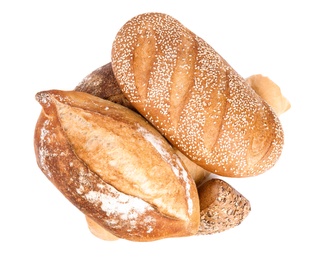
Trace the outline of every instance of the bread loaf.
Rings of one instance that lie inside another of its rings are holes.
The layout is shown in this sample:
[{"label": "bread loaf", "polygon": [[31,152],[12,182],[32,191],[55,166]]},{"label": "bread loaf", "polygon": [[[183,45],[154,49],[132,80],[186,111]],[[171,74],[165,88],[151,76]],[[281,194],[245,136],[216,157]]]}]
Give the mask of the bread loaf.
[{"label": "bread loaf", "polygon": [[[126,23],[118,33],[113,44],[112,62],[100,67],[84,78],[74,91],[44,91],[37,94],[36,98],[43,108],[35,129],[34,146],[38,165],[51,182],[85,215],[90,231],[96,236],[105,240],[127,239],[134,241],[151,241],[164,238],[217,233],[236,226],[244,220],[251,209],[249,201],[223,180],[213,179],[199,185],[210,172],[229,177],[245,177],[258,175],[272,167],[279,158],[283,144],[283,131],[277,116],[288,109],[291,105],[281,94],[278,87],[262,77],[253,76],[245,80],[209,45],[170,16],[158,13],[148,13],[135,17]],[[268,85],[273,86],[274,98],[269,93]]]},{"label": "bread loaf", "polygon": [[196,234],[199,226],[199,204],[196,186],[193,180],[185,169],[183,164],[173,149],[159,133],[146,121],[139,115],[122,106],[86,93],[71,91],[61,91],[54,90],[39,92],[35,97],[43,108],[35,129],[34,143],[37,162],[40,168],[48,178],[63,194],[67,198],[89,218],[117,237],[135,241],[150,241],[169,237],[186,236]]},{"label": "bread loaf", "polygon": [[200,204],[200,214],[201,218],[199,230],[197,234],[200,235],[208,235],[225,231],[238,225],[246,218],[251,210],[250,202],[241,194],[225,181],[220,179],[211,179],[202,184],[198,189]]},{"label": "bread loaf", "polygon": [[118,84],[127,99],[138,111],[166,137],[169,142],[192,161],[209,171],[223,176],[234,177],[245,177],[258,175],[271,168],[281,155],[284,140],[283,129],[277,116],[271,108],[221,56],[201,38],[196,35],[171,16],[159,13],[145,13],[137,16],[128,21],[119,31],[113,43],[111,60],[112,68]]}]

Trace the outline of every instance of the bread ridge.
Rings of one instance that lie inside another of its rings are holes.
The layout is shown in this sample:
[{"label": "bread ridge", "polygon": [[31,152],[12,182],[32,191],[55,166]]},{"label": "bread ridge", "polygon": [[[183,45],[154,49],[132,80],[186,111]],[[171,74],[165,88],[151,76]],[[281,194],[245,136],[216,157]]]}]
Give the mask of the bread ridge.
[{"label": "bread ridge", "polygon": [[121,89],[125,96],[138,111],[166,137],[169,142],[194,162],[209,171],[222,176],[231,177],[246,177],[258,175],[268,170],[276,163],[282,152],[284,137],[282,126],[277,116],[272,109],[218,53],[201,38],[196,35],[171,16],[160,13],[146,13],[134,17],[125,24],[119,31],[113,43],[111,61],[114,74]]},{"label": "bread ridge", "polygon": [[[35,129],[34,144],[37,161],[40,168],[48,178],[61,192],[66,198],[87,216],[117,237],[135,241],[151,241],[169,237],[192,235],[197,232],[199,221],[199,207],[198,196],[195,184],[192,179],[185,171],[169,173],[162,172],[162,176],[158,178],[163,184],[169,186],[169,193],[162,195],[170,198],[171,202],[157,203],[161,198],[142,195],[142,192],[131,196],[132,185],[125,189],[109,184],[109,179],[105,179],[104,175],[91,170],[92,166],[84,160],[82,155],[76,150],[74,142],[66,133],[68,126],[63,125],[61,118],[61,111],[57,111],[62,104],[66,106],[83,106],[94,113],[108,114],[108,110],[117,109],[128,113],[128,120],[137,120],[130,113],[134,114],[142,121],[140,116],[121,106],[85,93],[70,91],[57,91],[53,90],[37,93],[37,99],[43,107]],[[173,183],[177,186],[182,187],[180,192],[176,194],[164,179],[168,179],[172,176],[178,181]],[[177,208],[184,208],[180,212],[164,208],[164,203]],[[138,151],[138,155],[144,157],[151,151],[148,147],[143,151]],[[143,141],[132,136],[127,141],[127,146],[132,141]],[[115,113],[114,118],[120,121],[120,113]],[[168,153],[164,146],[155,148]],[[172,172],[183,165],[174,165]],[[176,159],[175,163],[180,163],[177,157],[172,157]],[[72,109],[72,117],[77,116]],[[150,129],[148,135],[153,136]],[[111,167],[105,170],[112,171]],[[119,124],[124,125],[123,120]],[[160,167],[156,170],[160,171]]]}]

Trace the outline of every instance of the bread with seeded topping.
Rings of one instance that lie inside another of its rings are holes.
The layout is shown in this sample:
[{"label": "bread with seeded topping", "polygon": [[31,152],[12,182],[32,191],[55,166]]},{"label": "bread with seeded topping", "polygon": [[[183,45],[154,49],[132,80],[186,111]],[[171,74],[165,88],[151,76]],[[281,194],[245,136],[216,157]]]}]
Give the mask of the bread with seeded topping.
[{"label": "bread with seeded topping", "polygon": [[251,210],[251,206],[249,201],[244,196],[223,180],[214,178],[207,181],[199,186],[198,190],[200,203],[200,225],[197,235],[208,235],[222,232],[235,227],[240,224],[249,214]]},{"label": "bread with seeded topping", "polygon": [[258,175],[266,171],[275,165],[281,154],[284,140],[283,130],[280,121],[272,109],[220,55],[207,43],[171,16],[160,13],[145,13],[132,18],[118,32],[113,43],[111,60],[112,68],[118,84],[128,101],[176,148],[194,162],[209,171],[222,176],[233,177],[246,177]]},{"label": "bread with seeded topping", "polygon": [[171,237],[189,236],[197,233],[200,220],[200,211],[197,191],[195,183],[170,144],[142,117],[129,109],[110,101],[105,100],[83,92],[50,90],[37,93],[36,98],[43,108],[35,128],[34,143],[36,158],[39,167],[48,179],[59,189],[61,193],[94,223],[110,232],[116,237],[134,241],[151,241]]}]

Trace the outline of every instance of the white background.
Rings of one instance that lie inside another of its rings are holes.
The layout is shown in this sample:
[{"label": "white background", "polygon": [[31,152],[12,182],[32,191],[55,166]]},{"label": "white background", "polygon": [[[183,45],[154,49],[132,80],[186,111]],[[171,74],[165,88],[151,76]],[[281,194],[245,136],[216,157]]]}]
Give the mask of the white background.
[{"label": "white background", "polygon": [[[1,1],[0,6],[0,35],[1,133],[0,232],[1,244],[0,259],[171,259],[171,255],[178,259],[189,258],[198,259],[318,259],[317,246],[317,164],[317,99],[317,42],[318,11],[314,1],[305,0],[299,1],[205,1],[201,0],[183,1],[118,0],[114,1]],[[229,183],[251,201],[252,211],[241,225],[225,232],[209,236],[169,239],[148,243],[140,243],[125,241],[108,242],[97,239],[89,232],[83,215],[61,195],[57,189],[49,182],[36,165],[33,147],[33,136],[35,124],[41,109],[33,97],[38,91],[52,89],[71,90],[91,71],[109,62],[112,42],[120,27],[133,16],[150,11],[163,12],[173,16],[206,41],[230,63],[234,69],[244,77],[259,73],[268,76],[280,86],[283,93],[291,102],[292,108],[280,117],[285,131],[285,144],[283,153],[276,166],[261,176],[245,179],[225,179]]]}]

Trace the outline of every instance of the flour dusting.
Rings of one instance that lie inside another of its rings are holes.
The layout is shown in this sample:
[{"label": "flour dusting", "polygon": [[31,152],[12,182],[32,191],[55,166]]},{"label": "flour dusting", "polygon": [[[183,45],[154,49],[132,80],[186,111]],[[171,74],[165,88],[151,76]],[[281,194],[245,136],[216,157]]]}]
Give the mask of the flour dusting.
[{"label": "flour dusting", "polygon": [[146,129],[140,126],[137,130],[140,134],[141,133],[144,138],[153,145],[153,146],[158,152],[166,163],[170,165],[172,170],[177,177],[177,178],[182,180],[186,183],[185,188],[187,198],[188,208],[188,213],[191,215],[193,211],[193,202],[191,198],[190,190],[191,186],[189,182],[189,179],[187,171],[184,168],[178,156],[177,155],[173,156],[167,151],[163,148],[162,144],[162,140],[157,137],[151,133]]},{"label": "flour dusting", "polygon": [[155,223],[155,219],[149,216],[141,216],[148,211],[152,211],[153,209],[150,205],[141,199],[127,195],[118,191],[113,187],[109,185],[105,186],[103,185],[99,185],[100,191],[92,190],[85,194],[84,197],[91,203],[99,205],[109,218],[106,222],[114,228],[122,229],[122,225],[121,221],[127,222],[130,230],[131,231],[137,228],[137,224],[142,223],[147,229],[147,233],[151,233],[153,229],[152,224]]}]

